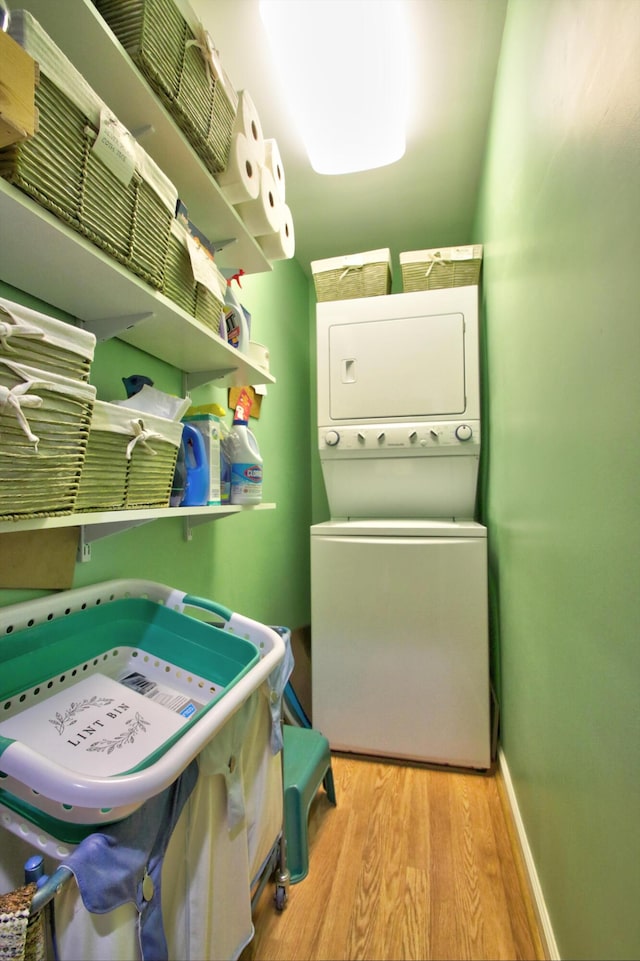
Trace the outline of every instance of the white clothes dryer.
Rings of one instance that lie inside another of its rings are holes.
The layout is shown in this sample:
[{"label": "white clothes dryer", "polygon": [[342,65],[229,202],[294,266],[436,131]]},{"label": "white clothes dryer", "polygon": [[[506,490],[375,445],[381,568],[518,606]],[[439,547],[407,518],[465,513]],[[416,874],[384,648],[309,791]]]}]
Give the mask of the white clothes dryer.
[{"label": "white clothes dryer", "polygon": [[312,722],[338,750],[483,769],[490,766],[490,717],[486,529],[474,521],[481,438],[477,286],[318,304],[318,446],[332,521],[311,527]]}]

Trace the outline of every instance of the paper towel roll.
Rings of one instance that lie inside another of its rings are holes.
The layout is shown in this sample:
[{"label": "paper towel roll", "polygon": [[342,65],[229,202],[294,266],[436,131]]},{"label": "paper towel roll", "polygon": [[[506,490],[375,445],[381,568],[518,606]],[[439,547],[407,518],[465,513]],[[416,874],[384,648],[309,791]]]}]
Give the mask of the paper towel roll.
[{"label": "paper towel roll", "polygon": [[279,231],[256,237],[258,243],[268,260],[272,261],[290,259],[294,256],[295,248],[295,238],[293,222],[290,209],[286,204],[282,204],[281,211],[281,225]]},{"label": "paper towel roll", "polygon": [[272,138],[268,138],[264,140],[265,150],[265,165],[271,172],[274,178],[278,192],[279,199],[284,203],[285,199],[285,175],[281,157],[276,140]]},{"label": "paper towel roll", "polygon": [[238,95],[238,109],[231,133],[239,132],[244,134],[255,149],[258,163],[263,166],[265,162],[265,146],[262,128],[257,111],[249,93],[245,90],[239,90]]},{"label": "paper towel roll", "polygon": [[281,223],[281,209],[282,205],[277,196],[277,190],[273,176],[267,168],[263,166],[260,169],[260,191],[256,199],[237,204],[236,208],[248,231],[255,237],[272,233],[280,229]]},{"label": "paper towel roll", "polygon": [[254,148],[243,133],[235,133],[232,137],[229,160],[226,170],[216,175],[216,179],[227,202],[233,204],[256,199],[260,189],[260,168]]}]

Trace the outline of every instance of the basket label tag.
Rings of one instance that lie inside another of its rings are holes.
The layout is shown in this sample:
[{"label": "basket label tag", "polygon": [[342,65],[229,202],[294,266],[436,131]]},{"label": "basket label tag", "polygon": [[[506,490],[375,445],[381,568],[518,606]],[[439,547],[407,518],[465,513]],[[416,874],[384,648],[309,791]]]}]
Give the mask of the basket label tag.
[{"label": "basket label tag", "polygon": [[111,776],[129,771],[142,762],[181,729],[187,718],[100,673],[95,673],[22,711],[0,723],[0,734],[20,742],[71,770],[94,776]]},{"label": "basket label tag", "polygon": [[223,301],[225,297],[226,281],[215,264],[210,253],[187,230],[186,237],[186,242],[191,264],[194,279],[208,289],[218,298]]},{"label": "basket label tag", "polygon": [[127,672],[118,678],[120,683],[159,704],[181,715],[186,718],[190,717],[203,707],[203,704],[199,703],[170,687],[159,683],[145,675],[135,672]]},{"label": "basket label tag", "polygon": [[458,261],[474,259],[474,250],[473,246],[464,246],[462,247],[455,247],[451,249],[450,258],[453,261]]},{"label": "basket label tag", "polygon": [[102,108],[100,119],[100,128],[96,140],[91,149],[112,174],[126,186],[130,183],[134,173],[136,164],[136,147],[135,140],[129,132],[108,109]]}]

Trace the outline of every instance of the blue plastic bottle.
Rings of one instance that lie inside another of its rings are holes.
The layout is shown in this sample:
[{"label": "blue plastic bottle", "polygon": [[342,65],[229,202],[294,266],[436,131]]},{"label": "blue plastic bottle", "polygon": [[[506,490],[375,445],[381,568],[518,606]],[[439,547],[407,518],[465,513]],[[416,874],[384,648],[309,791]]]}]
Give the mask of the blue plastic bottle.
[{"label": "blue plastic bottle", "polygon": [[186,474],[185,493],[180,506],[205,506],[208,502],[209,478],[209,468],[206,453],[204,439],[201,433],[189,423],[184,423],[183,428],[182,441],[184,445]]}]

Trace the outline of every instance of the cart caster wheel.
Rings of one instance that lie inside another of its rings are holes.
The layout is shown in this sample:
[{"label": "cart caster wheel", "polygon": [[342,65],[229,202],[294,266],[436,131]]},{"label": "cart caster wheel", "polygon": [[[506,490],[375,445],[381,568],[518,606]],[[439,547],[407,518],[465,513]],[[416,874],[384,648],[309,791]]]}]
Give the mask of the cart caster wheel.
[{"label": "cart caster wheel", "polygon": [[287,901],[287,891],[285,887],[281,886],[277,886],[275,892],[275,897],[274,897],[276,909],[278,911],[283,911],[286,905]]},{"label": "cart caster wheel", "polygon": [[274,899],[277,912],[284,910],[288,899],[288,894],[290,883],[290,873],[286,868],[276,871],[275,882],[275,888]]}]

